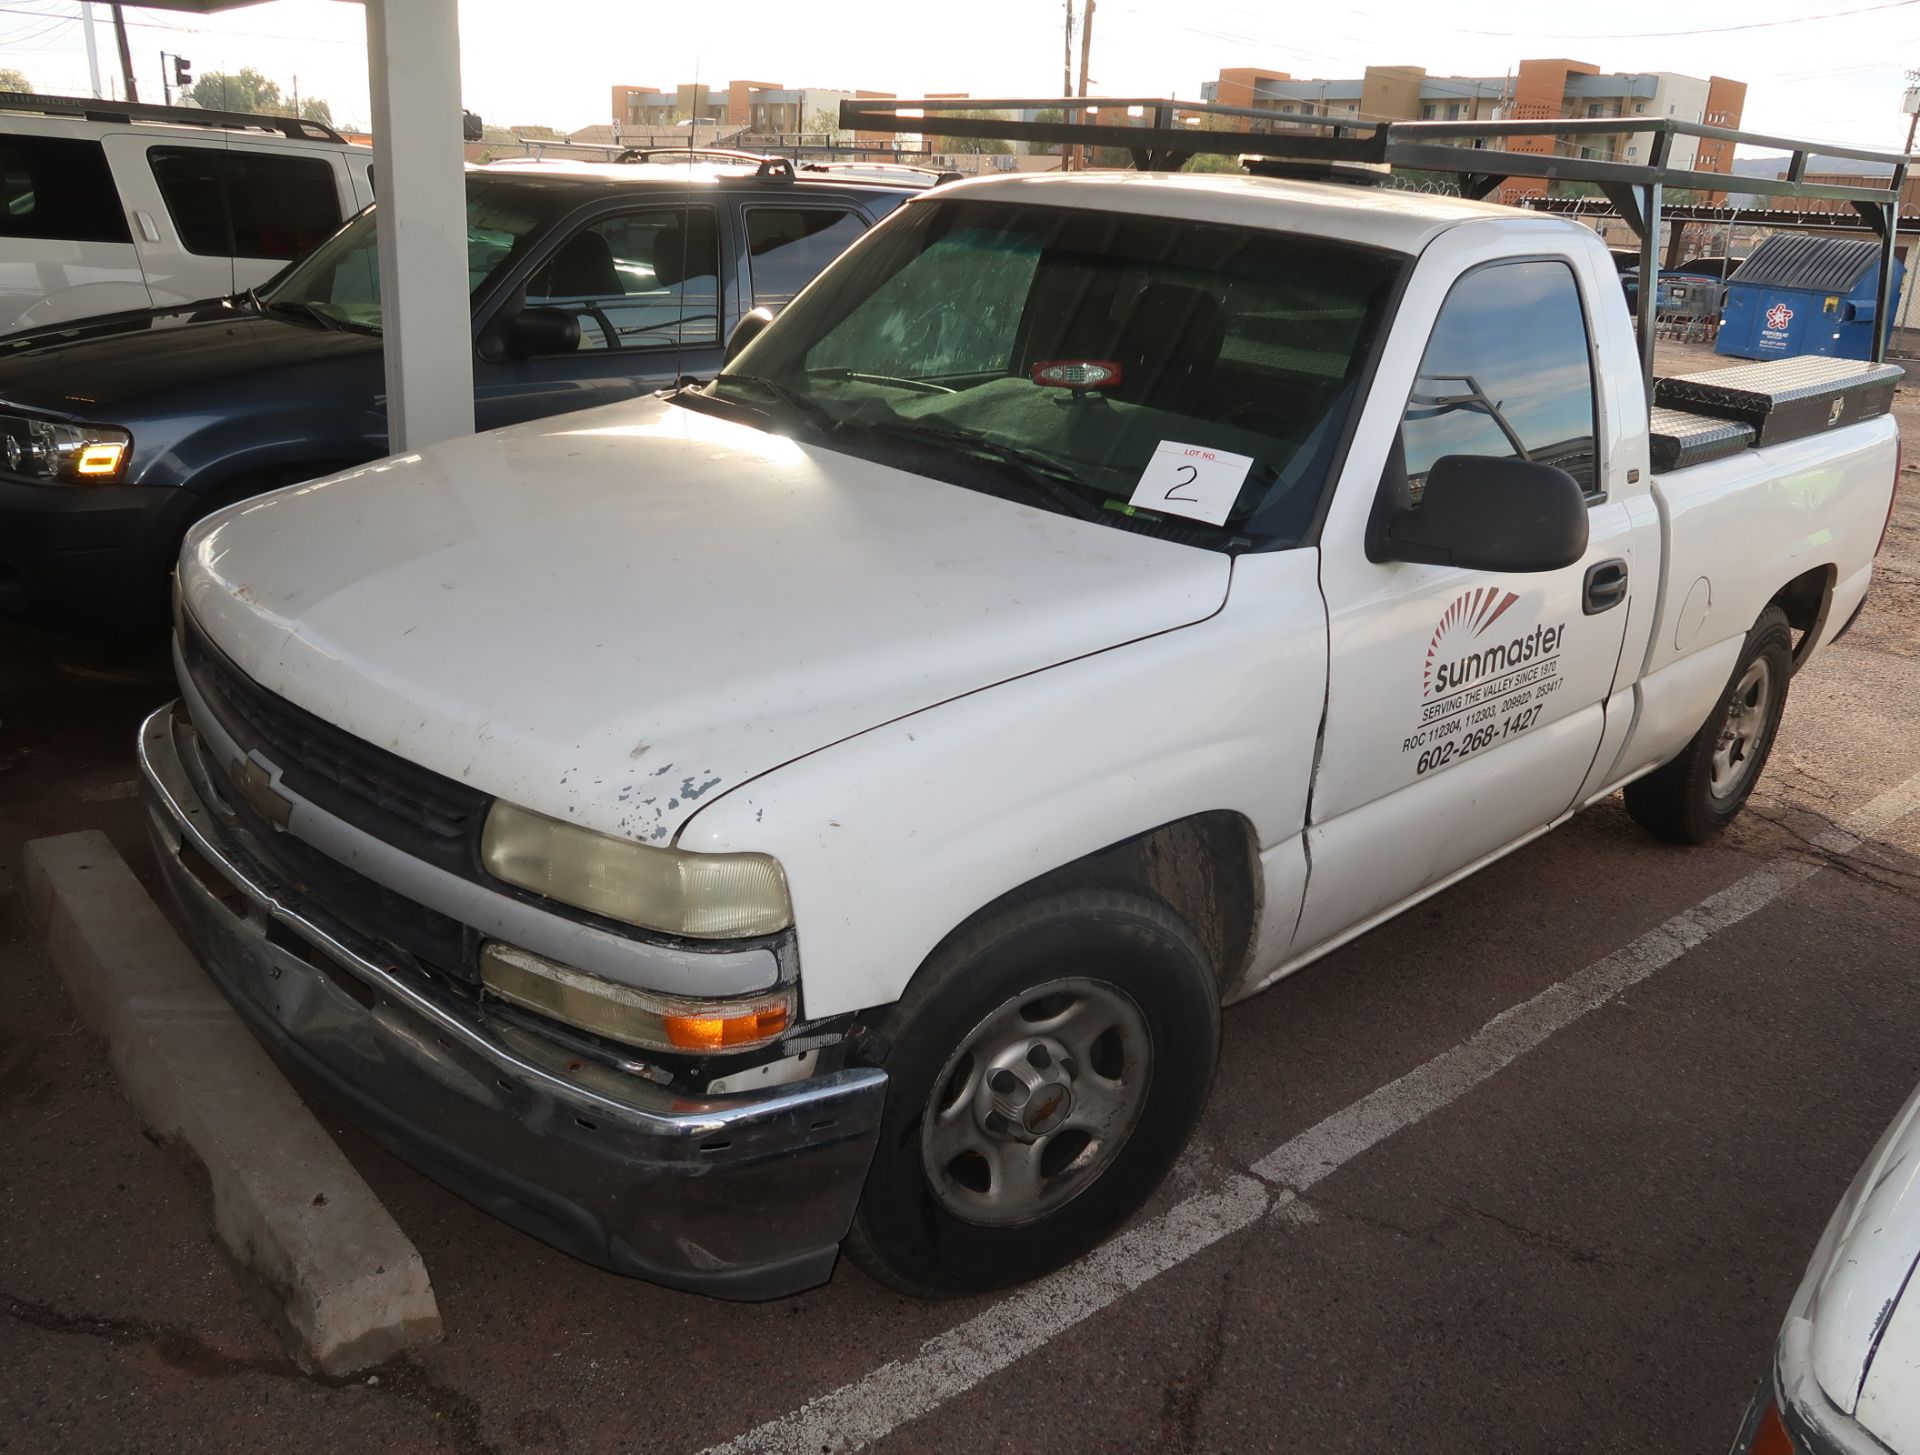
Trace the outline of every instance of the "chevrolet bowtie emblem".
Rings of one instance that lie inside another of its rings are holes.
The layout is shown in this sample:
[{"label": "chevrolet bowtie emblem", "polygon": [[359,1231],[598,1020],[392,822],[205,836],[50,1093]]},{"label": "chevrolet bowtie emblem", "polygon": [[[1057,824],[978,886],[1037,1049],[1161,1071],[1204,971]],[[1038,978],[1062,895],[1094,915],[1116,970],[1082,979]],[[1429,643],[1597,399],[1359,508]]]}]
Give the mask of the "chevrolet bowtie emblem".
[{"label": "chevrolet bowtie emblem", "polygon": [[235,788],[257,814],[278,830],[286,830],[290,819],[292,803],[274,788],[268,771],[252,759],[243,759],[235,765],[231,776]]}]

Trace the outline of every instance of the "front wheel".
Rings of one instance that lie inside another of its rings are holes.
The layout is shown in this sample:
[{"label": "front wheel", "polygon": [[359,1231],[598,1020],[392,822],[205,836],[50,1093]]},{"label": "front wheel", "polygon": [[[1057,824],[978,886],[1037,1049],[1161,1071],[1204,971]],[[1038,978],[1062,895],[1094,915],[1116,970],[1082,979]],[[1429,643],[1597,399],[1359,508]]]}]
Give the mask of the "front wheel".
[{"label": "front wheel", "polygon": [[886,1286],[924,1298],[979,1292],[1030,1279],[1064,1265],[1101,1242],[1152,1194],[1191,1135],[1206,1100],[1217,1058],[1219,1008],[1206,955],[1187,925],[1162,901],[1127,888],[1083,888],[1041,894],[985,915],[936,953],[900,1002],[870,1019],[888,1049],[889,1092],[880,1141],[846,1247],[854,1262]]},{"label": "front wheel", "polygon": [[1656,837],[1672,842],[1701,843],[1719,832],[1737,815],[1755,786],[1769,756],[1782,717],[1793,668],[1792,641],[1788,618],[1776,607],[1768,607],[1751,630],[1724,693],[1713,714],[1678,757],[1624,789],[1625,805],[1635,821]]}]

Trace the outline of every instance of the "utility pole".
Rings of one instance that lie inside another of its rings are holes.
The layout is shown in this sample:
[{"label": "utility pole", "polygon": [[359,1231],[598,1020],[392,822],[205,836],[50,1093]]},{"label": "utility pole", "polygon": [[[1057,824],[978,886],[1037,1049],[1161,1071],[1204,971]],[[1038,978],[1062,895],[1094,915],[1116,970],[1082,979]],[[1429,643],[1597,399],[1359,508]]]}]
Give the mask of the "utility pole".
[{"label": "utility pole", "polygon": [[126,95],[124,99],[131,103],[138,103],[138,89],[122,5],[115,2],[111,8]]},{"label": "utility pole", "polygon": [[1920,126],[1920,70],[1910,69],[1906,73],[1909,88],[1905,103],[1910,115],[1909,129],[1905,149],[1910,156],[1914,151],[1916,128]]},{"label": "utility pole", "polygon": [[[1073,41],[1074,23],[1073,0],[1065,0],[1065,28],[1063,42],[1063,80],[1062,97],[1073,96]],[[1061,171],[1071,171],[1073,166],[1072,147],[1064,142],[1061,148]]]},{"label": "utility pole", "polygon": [[92,0],[83,0],[80,9],[92,96],[98,99],[104,96],[101,83],[97,39],[94,28]]},{"label": "utility pole", "polygon": [[160,53],[164,104],[170,107],[172,103],[172,95],[168,72],[168,54],[163,49]]},{"label": "utility pole", "polygon": [[[1087,96],[1089,80],[1088,72],[1092,25],[1097,0],[1084,0],[1081,27],[1080,71],[1077,95],[1083,99]],[[1091,148],[1082,148],[1081,163],[1083,168],[1091,166]],[[1086,120],[1084,111],[1079,114],[1079,119]]]}]

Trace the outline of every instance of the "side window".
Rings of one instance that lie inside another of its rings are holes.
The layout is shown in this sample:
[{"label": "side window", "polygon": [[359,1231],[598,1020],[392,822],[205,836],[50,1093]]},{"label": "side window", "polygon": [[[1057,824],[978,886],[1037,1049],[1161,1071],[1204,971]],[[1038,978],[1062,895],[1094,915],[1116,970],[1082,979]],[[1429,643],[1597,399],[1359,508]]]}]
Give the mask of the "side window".
[{"label": "side window", "polygon": [[[852,367],[904,377],[934,379],[978,375],[1005,376],[1011,368],[1015,347],[1040,258],[1042,237],[1030,228],[1017,231],[984,226],[956,228],[930,244],[912,265],[876,288],[806,356],[808,369]],[[944,300],[958,296],[970,300],[966,310],[949,307]]]},{"label": "side window", "polygon": [[1408,477],[1415,500],[1433,463],[1448,454],[1527,459],[1563,468],[1590,494],[1598,490],[1595,396],[1586,322],[1572,269],[1557,261],[1529,261],[1483,267],[1456,282],[1443,305],[1423,358],[1401,429]]},{"label": "side window", "polygon": [[286,156],[203,147],[151,147],[148,161],[185,251],[197,255],[289,260],[304,254],[333,233],[342,221],[332,164],[318,157]]},{"label": "side window", "polygon": [[866,230],[864,221],[852,212],[836,208],[748,208],[746,227],[749,248],[753,306],[780,309]]},{"label": "side window", "polygon": [[0,136],[0,237],[71,241],[130,243],[130,232],[102,146],[97,141],[17,135]]},{"label": "side window", "polygon": [[527,282],[527,306],[560,308],[576,313],[581,323],[581,350],[626,349],[718,343],[718,245],[715,212],[709,207],[651,209],[620,214],[585,225],[560,244]]}]

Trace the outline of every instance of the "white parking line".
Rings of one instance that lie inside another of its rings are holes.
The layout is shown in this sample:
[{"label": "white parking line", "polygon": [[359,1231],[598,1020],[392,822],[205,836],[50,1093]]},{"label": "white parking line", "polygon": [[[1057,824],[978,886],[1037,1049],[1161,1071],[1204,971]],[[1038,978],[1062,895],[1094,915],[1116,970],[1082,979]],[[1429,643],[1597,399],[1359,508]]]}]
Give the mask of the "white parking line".
[{"label": "white parking line", "polygon": [[[1257,1180],[1237,1173],[1123,1234],[1069,1268],[1017,1291],[948,1332],[929,1339],[912,1358],[895,1361],[708,1451],[706,1455],[835,1455],[860,1449],[964,1392],[1145,1283],[1272,1211],[1285,1226],[1305,1226],[1296,1196],[1388,1137],[1438,1111],[1559,1031],[1817,874],[1820,862],[1782,856],[1638,937],[1612,954],[1495,1017],[1467,1040],[1320,1122],[1252,1164]],[[1920,806],[1920,773],[1867,803],[1811,841],[1817,849],[1843,856]]]}]

